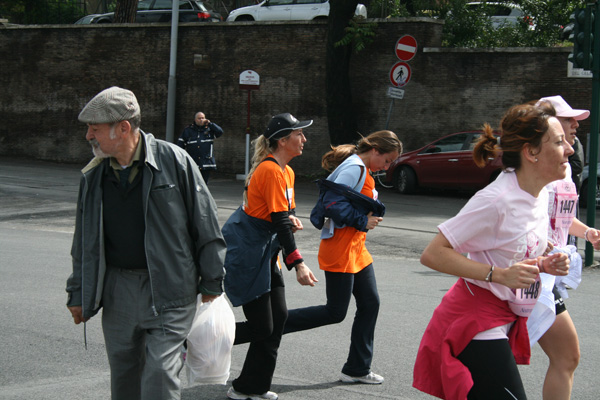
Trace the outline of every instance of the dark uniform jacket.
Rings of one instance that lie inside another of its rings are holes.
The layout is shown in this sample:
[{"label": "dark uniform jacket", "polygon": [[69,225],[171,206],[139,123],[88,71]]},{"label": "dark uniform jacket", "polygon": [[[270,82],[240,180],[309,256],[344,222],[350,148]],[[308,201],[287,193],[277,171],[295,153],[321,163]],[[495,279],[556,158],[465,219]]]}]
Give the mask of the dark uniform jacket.
[{"label": "dark uniform jacket", "polygon": [[220,137],[223,133],[223,129],[216,124],[211,122],[206,126],[201,127],[193,123],[185,128],[181,136],[177,141],[177,145],[186,150],[196,163],[200,169],[207,170],[213,170],[217,169],[214,154],[213,144],[214,139]]}]

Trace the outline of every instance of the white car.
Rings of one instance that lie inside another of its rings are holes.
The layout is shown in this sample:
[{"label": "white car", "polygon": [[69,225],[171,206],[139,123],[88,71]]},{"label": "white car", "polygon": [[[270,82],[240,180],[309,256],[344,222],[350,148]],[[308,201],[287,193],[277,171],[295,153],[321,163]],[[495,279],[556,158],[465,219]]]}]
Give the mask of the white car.
[{"label": "white car", "polygon": [[503,26],[515,26],[519,24],[521,20],[526,21],[532,31],[535,27],[533,21],[529,16],[525,15],[520,6],[512,3],[490,2],[470,2],[466,4],[469,9],[480,10],[490,18],[493,28],[496,29]]},{"label": "white car", "polygon": [[[231,11],[225,21],[278,21],[301,20],[324,20],[328,18],[330,7],[329,0],[265,0],[256,5],[239,8]],[[365,5],[358,3],[355,13],[356,16],[367,18],[367,11]]]}]

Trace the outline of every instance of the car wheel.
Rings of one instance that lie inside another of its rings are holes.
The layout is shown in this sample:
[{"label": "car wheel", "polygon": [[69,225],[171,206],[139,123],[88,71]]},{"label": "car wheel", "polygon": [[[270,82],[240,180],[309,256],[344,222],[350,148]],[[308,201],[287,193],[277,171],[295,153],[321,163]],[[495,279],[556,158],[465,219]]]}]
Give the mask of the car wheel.
[{"label": "car wheel", "polygon": [[238,21],[254,21],[254,18],[248,15],[242,15],[244,16],[240,16],[235,19],[236,23]]},{"label": "car wheel", "polygon": [[[579,206],[583,208],[587,208],[588,186],[588,180],[585,180],[582,184],[580,192],[579,201]],[[597,179],[596,190],[596,206],[598,207],[600,204],[600,179]]]},{"label": "car wheel", "polygon": [[416,183],[416,177],[414,172],[411,168],[407,167],[401,167],[396,175],[396,187],[399,192],[403,194],[410,194],[415,192],[417,184]]}]

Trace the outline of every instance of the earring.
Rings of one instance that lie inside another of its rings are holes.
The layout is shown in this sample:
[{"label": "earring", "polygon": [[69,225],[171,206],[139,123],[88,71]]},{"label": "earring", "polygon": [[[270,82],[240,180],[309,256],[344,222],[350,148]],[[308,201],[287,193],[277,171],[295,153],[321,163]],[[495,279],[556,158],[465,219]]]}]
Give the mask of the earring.
[{"label": "earring", "polygon": [[535,158],[535,162],[538,162],[538,160],[539,159]]}]

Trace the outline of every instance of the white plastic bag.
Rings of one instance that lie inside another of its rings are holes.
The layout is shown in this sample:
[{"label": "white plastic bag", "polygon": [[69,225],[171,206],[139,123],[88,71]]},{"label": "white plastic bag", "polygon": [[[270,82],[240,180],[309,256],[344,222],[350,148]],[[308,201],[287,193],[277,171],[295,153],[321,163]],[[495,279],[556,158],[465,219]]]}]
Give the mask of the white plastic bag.
[{"label": "white plastic bag", "polygon": [[201,295],[199,295],[195,317],[187,341],[187,351],[186,364],[188,384],[191,386],[199,384],[226,384],[230,374],[231,356],[235,333],[235,319],[232,309],[223,294],[211,302],[201,303]]}]

